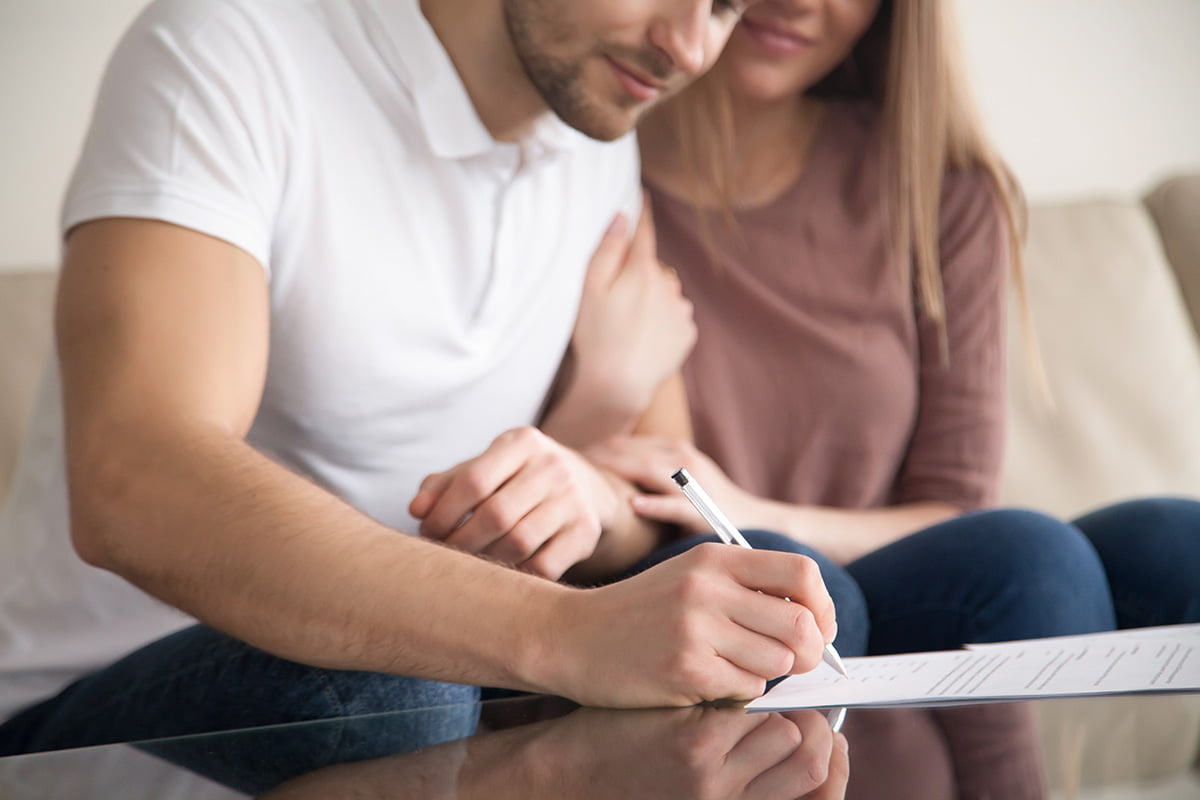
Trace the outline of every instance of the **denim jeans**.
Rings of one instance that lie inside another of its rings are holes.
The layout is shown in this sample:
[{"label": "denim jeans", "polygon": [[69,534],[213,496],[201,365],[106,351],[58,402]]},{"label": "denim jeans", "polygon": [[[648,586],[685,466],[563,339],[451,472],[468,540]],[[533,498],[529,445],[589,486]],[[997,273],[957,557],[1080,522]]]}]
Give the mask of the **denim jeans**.
[{"label": "denim jeans", "polygon": [[992,510],[969,513],[917,532],[845,566],[864,594],[870,613],[869,654],[955,648],[965,643],[997,641],[1157,625],[1200,622],[1200,501],[1172,498],[1150,498],[1113,505],[1067,523],[1032,511]]},{"label": "denim jeans", "polygon": [[[953,649],[968,643],[991,642],[1200,621],[1200,501],[1156,497],[1107,507],[1067,524],[1039,512],[1011,509],[986,510],[965,514],[921,530],[841,567],[815,550],[777,533],[745,531],[754,548],[797,552],[814,558],[837,609],[838,633],[834,643],[843,656]],[[686,538],[659,551],[633,569],[634,573],[716,536],[705,535]]]},{"label": "denim jeans", "polygon": [[[816,559],[838,610],[838,647],[844,656],[955,647],[968,643],[1087,632],[1126,626],[1196,621],[1200,618],[1200,502],[1146,499],[1103,510],[1069,525],[1029,511],[997,510],[966,514],[914,534],[843,567],[778,533],[747,532],[754,547],[802,552]],[[468,735],[476,724],[478,688],[373,673],[320,669],[280,659],[204,626],[194,626],[148,645],[0,725],[0,755],[419,708],[446,709],[408,730],[395,730],[383,747],[393,753]],[[328,740],[311,745],[331,762],[371,756],[379,743],[345,735],[332,728]],[[633,571],[674,555],[709,537],[693,537],[660,549]]]}]

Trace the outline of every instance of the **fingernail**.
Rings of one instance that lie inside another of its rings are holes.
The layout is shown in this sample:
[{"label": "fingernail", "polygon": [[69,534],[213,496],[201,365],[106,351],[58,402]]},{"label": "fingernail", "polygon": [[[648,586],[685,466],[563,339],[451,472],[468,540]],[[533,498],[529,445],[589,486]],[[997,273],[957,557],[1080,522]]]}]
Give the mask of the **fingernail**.
[{"label": "fingernail", "polygon": [[840,751],[848,755],[848,739],[843,733],[837,733],[834,737],[834,742]]},{"label": "fingernail", "polygon": [[626,233],[627,221],[623,212],[619,212],[612,221],[605,235],[617,235]]}]

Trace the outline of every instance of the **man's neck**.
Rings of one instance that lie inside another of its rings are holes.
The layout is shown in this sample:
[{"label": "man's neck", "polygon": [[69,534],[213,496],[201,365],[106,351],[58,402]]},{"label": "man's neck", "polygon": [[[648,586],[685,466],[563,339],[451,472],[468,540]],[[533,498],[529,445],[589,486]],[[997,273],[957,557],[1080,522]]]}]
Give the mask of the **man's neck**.
[{"label": "man's neck", "polygon": [[507,29],[500,0],[420,0],[421,10],[449,55],[483,124],[497,141],[510,142],[518,140],[528,132],[536,119],[547,111],[546,105],[528,78],[518,58]]}]

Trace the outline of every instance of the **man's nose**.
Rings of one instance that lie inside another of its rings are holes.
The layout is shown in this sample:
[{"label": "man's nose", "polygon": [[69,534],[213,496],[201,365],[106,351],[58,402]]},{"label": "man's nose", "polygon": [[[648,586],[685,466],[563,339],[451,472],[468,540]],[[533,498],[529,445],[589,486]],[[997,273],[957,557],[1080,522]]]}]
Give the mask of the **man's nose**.
[{"label": "man's nose", "polygon": [[708,28],[711,18],[711,0],[682,0],[673,4],[671,8],[652,24],[650,35],[651,43],[668,55],[677,70],[693,77],[699,74],[705,65]]}]

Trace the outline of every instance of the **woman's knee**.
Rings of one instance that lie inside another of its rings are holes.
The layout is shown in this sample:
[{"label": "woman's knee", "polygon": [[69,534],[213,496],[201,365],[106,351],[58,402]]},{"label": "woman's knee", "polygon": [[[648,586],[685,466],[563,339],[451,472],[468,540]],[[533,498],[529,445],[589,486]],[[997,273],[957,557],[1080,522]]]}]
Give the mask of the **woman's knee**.
[{"label": "woman's knee", "polygon": [[983,513],[979,559],[980,568],[990,572],[999,587],[1008,587],[1014,615],[1023,615],[1032,627],[1027,636],[1079,633],[1110,629],[1115,626],[1111,594],[1102,561],[1085,536],[1072,525],[1035,511],[1011,509]]},{"label": "woman's knee", "polygon": [[989,558],[997,559],[1000,563],[1022,568],[1053,569],[1061,572],[1062,567],[1068,565],[1088,570],[1100,568],[1096,553],[1080,531],[1070,524],[1040,512],[1023,509],[998,509],[964,517],[965,522],[977,517],[980,528],[980,543]]},{"label": "woman's knee", "polygon": [[1174,497],[1154,497],[1127,501],[1100,509],[1077,519],[1074,523],[1102,553],[1107,548],[1121,548],[1127,543],[1133,541],[1143,550],[1152,548],[1169,551],[1172,555],[1183,558],[1200,558],[1200,501]]},{"label": "woman's knee", "polygon": [[1074,526],[1042,513],[1023,509],[998,509],[964,516],[960,518],[962,524],[972,530],[947,532],[960,540],[961,545],[969,550],[978,569],[995,575],[1005,582],[1027,586],[1032,592],[1060,587],[1065,591],[1100,597],[1106,596],[1107,590],[1102,562],[1086,537]]},{"label": "woman's knee", "polygon": [[1074,527],[1039,512],[1016,509],[1000,509],[968,513],[914,534],[851,564],[849,569],[867,591],[869,602],[887,604],[891,595],[907,598],[910,605],[956,609],[964,642],[1070,634],[1111,629],[1115,624],[1107,581],[1100,559],[1084,536]]},{"label": "woman's knee", "polygon": [[1200,502],[1179,498],[1148,498],[1117,504],[1086,515],[1075,522],[1099,554],[1110,583],[1121,627],[1200,622]]}]

